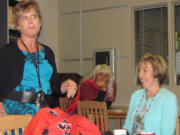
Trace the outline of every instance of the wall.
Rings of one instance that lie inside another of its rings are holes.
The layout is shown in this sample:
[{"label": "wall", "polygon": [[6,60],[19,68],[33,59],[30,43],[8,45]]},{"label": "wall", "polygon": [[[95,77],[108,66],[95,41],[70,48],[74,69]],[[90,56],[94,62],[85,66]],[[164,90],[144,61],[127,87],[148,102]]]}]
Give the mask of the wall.
[{"label": "wall", "polygon": [[58,40],[59,34],[58,25],[58,16],[57,14],[59,10],[58,11],[59,7],[58,4],[58,0],[51,0],[53,1],[47,0],[36,0],[39,4],[42,16],[42,25],[40,34],[39,41],[40,42],[49,46],[54,52],[56,57],[57,69],[60,67],[58,67],[59,63],[59,59],[58,61],[59,55],[58,51],[59,45]]},{"label": "wall", "polygon": [[[59,29],[62,37],[59,41],[63,47],[63,51],[60,51],[61,64],[60,66],[62,72],[75,72],[84,74],[92,70],[93,66],[93,59],[92,61],[93,54],[92,50],[96,48],[96,49],[107,48],[115,48],[116,54],[115,58],[116,68],[116,75],[118,87],[118,94],[116,102],[114,105],[121,103],[121,105],[127,105],[131,94],[134,90],[133,85],[133,55],[133,49],[131,41],[131,11],[128,6],[124,1],[110,0],[112,1],[98,0],[99,1],[90,0],[82,1],[81,6],[80,4],[80,0],[76,0],[76,2],[71,0],[61,0],[59,4],[60,4],[59,19],[61,25]],[[84,60],[81,65],[80,64],[80,53],[82,53],[82,57]],[[82,13],[80,13],[80,7],[82,8]],[[80,70],[80,66],[82,67],[81,72]]]}]

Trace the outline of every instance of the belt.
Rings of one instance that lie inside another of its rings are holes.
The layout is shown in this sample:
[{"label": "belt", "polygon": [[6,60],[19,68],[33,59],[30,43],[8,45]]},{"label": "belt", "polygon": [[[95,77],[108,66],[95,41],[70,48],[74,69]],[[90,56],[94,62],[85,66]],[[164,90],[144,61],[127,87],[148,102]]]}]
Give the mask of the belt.
[{"label": "belt", "polygon": [[18,91],[13,91],[10,93],[9,94],[6,99],[14,100],[16,101],[28,103],[33,104],[39,104],[40,106],[40,108],[45,107],[49,106],[48,105],[46,98],[50,95],[43,94],[45,93],[41,91],[37,93],[33,92],[25,91],[26,92]]}]

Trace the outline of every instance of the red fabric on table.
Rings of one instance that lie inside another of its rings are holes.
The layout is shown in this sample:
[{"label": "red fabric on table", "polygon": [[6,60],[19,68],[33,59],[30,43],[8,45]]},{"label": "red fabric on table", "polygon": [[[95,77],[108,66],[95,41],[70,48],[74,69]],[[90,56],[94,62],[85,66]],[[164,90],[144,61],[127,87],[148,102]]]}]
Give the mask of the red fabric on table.
[{"label": "red fabric on table", "polygon": [[[36,114],[28,125],[25,129],[23,135],[79,135],[80,133],[83,135],[101,135],[101,134],[97,126],[95,125],[87,119],[85,117],[77,115],[73,115],[71,116],[68,114],[59,109],[60,108],[51,109],[47,107],[47,108],[40,109],[40,111]],[[48,131],[48,134],[44,132]]]}]

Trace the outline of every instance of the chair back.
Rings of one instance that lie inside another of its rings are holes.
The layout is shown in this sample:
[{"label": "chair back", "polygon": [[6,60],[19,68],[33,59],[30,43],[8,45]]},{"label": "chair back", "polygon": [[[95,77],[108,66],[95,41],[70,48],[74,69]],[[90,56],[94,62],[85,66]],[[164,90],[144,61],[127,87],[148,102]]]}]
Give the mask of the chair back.
[{"label": "chair back", "polygon": [[179,125],[180,127],[179,121],[180,123],[180,107],[178,110],[178,117],[176,122],[175,135],[179,135],[179,127],[180,129]]},{"label": "chair back", "polygon": [[62,97],[59,98],[60,108],[61,110],[66,111],[67,107],[73,102],[74,98]]},{"label": "chair back", "polygon": [[22,129],[22,133],[26,127],[31,120],[32,119],[32,115],[28,114],[26,115],[7,115],[0,117],[0,134],[3,135],[4,135],[4,132],[7,132],[7,135],[12,135],[12,132],[10,131],[14,130],[15,132],[15,134],[13,135],[20,135],[19,130],[20,129]]},{"label": "chair back", "polygon": [[78,101],[77,106],[78,114],[83,116],[85,117],[98,126],[102,133],[103,133],[109,130],[108,122],[108,118],[107,107],[106,102],[90,101]]},{"label": "chair back", "polygon": [[175,131],[175,135],[179,135],[179,118],[177,118]]}]

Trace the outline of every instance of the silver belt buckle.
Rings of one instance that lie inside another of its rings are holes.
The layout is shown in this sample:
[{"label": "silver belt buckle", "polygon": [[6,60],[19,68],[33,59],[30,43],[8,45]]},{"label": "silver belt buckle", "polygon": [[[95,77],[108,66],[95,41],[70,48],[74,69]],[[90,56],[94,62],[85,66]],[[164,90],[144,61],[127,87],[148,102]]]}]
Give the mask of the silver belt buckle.
[{"label": "silver belt buckle", "polygon": [[[40,107],[40,103],[43,102],[44,100],[44,92],[41,91],[37,93],[36,101],[35,104],[36,102],[36,107],[39,108]],[[40,101],[41,101],[42,102],[40,102]]]}]

